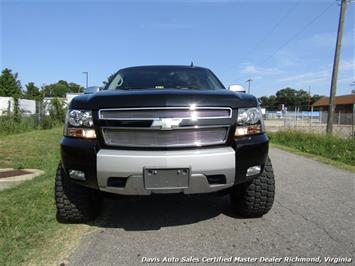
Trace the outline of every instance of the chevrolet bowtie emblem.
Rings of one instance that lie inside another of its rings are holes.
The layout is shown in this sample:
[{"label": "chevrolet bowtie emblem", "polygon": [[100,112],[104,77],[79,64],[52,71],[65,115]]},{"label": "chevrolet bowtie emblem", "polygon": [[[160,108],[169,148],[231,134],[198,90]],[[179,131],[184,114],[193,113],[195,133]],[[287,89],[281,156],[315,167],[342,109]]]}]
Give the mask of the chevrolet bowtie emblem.
[{"label": "chevrolet bowtie emblem", "polygon": [[154,120],[151,126],[152,127],[156,127],[161,129],[162,130],[170,130],[176,127],[180,127],[179,126],[182,121],[182,119],[178,118],[159,118]]}]

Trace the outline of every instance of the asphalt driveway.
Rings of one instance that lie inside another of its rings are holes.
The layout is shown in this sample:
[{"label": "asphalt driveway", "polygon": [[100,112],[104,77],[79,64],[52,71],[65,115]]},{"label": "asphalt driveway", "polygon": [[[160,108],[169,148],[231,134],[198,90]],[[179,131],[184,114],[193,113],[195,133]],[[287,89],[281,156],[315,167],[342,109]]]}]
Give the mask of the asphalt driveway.
[{"label": "asphalt driveway", "polygon": [[68,257],[69,265],[143,265],[142,260],[170,258],[175,259],[199,259],[223,256],[223,258],[234,257],[246,258],[255,257],[320,257],[324,262],[324,257],[352,257],[355,252],[354,241],[355,231],[355,174],[286,152],[273,148],[270,153],[276,176],[276,200],[270,213],[259,219],[243,219],[236,217],[231,213],[228,197],[210,196],[198,196],[188,197],[178,196],[143,198],[126,198],[118,200],[106,200],[102,216],[96,221],[92,232],[82,238],[80,246]]}]

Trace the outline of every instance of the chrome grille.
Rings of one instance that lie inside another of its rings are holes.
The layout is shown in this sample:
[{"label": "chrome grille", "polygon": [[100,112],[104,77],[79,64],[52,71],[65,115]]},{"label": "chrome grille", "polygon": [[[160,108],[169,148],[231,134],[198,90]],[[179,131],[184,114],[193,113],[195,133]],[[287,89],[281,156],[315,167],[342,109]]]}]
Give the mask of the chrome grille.
[{"label": "chrome grille", "polygon": [[106,144],[112,146],[141,147],[177,147],[200,146],[213,145],[222,144],[226,142],[229,126],[219,127],[182,128],[171,130],[161,130],[138,128],[140,129],[112,128],[102,128],[103,137]]},{"label": "chrome grille", "polygon": [[214,119],[231,118],[232,112],[231,108],[219,107],[189,107],[191,108],[183,107],[165,107],[161,108],[131,108],[109,109],[99,110],[99,119],[106,120],[150,120],[158,118],[169,118],[192,119]]},{"label": "chrome grille", "polygon": [[200,107],[192,106],[190,107],[166,107],[132,108],[106,109],[99,110],[98,115],[100,122],[101,131],[105,144],[111,146],[134,147],[193,147],[222,144],[226,143],[230,125],[232,123],[232,109],[228,107]]}]

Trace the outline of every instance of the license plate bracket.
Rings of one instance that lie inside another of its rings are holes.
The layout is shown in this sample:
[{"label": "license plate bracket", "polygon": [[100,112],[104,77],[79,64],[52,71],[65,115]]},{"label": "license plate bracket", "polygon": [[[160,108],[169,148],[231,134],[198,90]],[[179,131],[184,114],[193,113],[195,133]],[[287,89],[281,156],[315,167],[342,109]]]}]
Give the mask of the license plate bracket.
[{"label": "license plate bracket", "polygon": [[149,190],[178,189],[184,189],[189,187],[190,168],[144,168],[143,173],[145,189]]}]

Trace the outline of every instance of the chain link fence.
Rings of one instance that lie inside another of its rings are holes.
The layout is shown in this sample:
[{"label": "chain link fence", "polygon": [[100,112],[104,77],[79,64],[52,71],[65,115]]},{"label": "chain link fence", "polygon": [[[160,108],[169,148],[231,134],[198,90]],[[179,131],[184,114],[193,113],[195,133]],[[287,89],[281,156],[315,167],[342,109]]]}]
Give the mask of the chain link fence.
[{"label": "chain link fence", "polygon": [[58,98],[49,98],[42,100],[13,99],[12,97],[0,97],[0,135],[4,135],[24,132],[35,129],[48,129],[58,125],[61,125],[64,121],[66,106],[64,99]]},{"label": "chain link fence", "polygon": [[[296,130],[309,133],[326,134],[327,119],[328,115],[328,111],[301,111],[297,108],[293,111],[265,111],[264,115],[264,119],[266,130],[270,132],[275,132],[285,130]],[[355,138],[354,131],[355,127],[354,126],[354,113],[344,112],[336,110],[334,114],[333,127],[333,135],[343,138]]]}]

